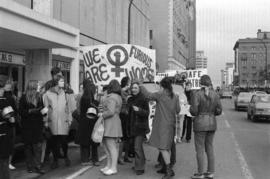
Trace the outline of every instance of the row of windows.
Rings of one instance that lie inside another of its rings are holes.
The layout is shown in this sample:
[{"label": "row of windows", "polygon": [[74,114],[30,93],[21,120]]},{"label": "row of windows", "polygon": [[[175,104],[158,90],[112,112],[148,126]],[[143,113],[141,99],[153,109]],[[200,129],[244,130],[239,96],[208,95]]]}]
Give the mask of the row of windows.
[{"label": "row of windows", "polygon": [[242,58],[249,58],[247,57],[254,58],[261,57],[265,57],[265,54],[263,53],[253,53],[251,54],[243,53],[238,55]]},{"label": "row of windows", "polygon": [[238,48],[240,49],[238,50],[245,50],[258,51],[265,51],[265,47],[263,46],[255,46],[257,47],[253,46],[254,47],[247,46],[243,46]]}]

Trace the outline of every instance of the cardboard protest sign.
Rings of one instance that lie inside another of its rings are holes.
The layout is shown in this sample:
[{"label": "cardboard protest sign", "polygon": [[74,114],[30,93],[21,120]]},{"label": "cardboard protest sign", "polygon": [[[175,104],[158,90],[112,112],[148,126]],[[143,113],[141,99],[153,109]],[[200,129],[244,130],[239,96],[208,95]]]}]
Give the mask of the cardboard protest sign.
[{"label": "cardboard protest sign", "polygon": [[94,46],[80,47],[83,53],[83,57],[85,70],[85,77],[91,80],[94,84],[99,85],[105,85],[109,83],[113,79],[117,79],[119,82],[123,77],[127,76],[131,79],[144,79],[144,81],[153,81],[156,71],[156,65],[155,50],[150,49],[139,46],[126,44],[111,44],[107,45],[98,45]]},{"label": "cardboard protest sign", "polygon": [[200,77],[207,74],[207,69],[197,69],[193,70],[184,70],[180,72],[177,72],[177,74],[179,74],[182,79],[183,75],[187,81],[191,82],[192,86],[192,89],[200,89],[200,85],[199,83]]}]

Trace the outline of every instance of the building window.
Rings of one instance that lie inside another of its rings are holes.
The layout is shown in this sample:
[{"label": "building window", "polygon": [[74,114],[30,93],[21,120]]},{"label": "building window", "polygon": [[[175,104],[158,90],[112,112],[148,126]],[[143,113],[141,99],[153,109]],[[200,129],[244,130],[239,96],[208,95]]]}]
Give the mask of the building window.
[{"label": "building window", "polygon": [[150,40],[154,39],[153,38],[153,30],[150,30],[149,32]]}]

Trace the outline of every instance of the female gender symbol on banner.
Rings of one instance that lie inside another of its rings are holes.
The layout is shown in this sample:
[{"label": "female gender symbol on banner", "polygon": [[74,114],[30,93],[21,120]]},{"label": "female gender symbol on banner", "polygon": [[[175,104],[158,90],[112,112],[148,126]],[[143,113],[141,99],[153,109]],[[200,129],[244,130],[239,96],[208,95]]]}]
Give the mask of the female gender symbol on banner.
[{"label": "female gender symbol on banner", "polygon": [[[115,66],[115,68],[112,68],[111,71],[115,73],[115,77],[120,77],[120,73],[123,72],[124,72],[124,68],[121,68],[121,66],[125,65],[128,60],[128,53],[124,47],[117,45],[113,46],[108,49],[106,56],[107,54],[107,58],[109,62],[109,63]],[[111,57],[111,55],[114,50],[119,50],[113,53],[113,54],[115,58],[114,61]],[[123,61],[121,61],[121,53],[118,51],[122,51],[124,55]]]}]

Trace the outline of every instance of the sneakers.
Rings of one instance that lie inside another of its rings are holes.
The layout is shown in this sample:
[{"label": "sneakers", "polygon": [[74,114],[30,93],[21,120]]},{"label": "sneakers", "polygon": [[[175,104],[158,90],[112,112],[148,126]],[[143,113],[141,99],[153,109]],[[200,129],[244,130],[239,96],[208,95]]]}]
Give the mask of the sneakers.
[{"label": "sneakers", "polygon": [[11,164],[9,164],[9,169],[11,170],[15,170],[16,168]]},{"label": "sneakers", "polygon": [[207,173],[204,173],[205,178],[209,179],[213,179],[214,178],[214,174],[210,172],[205,172]]}]

